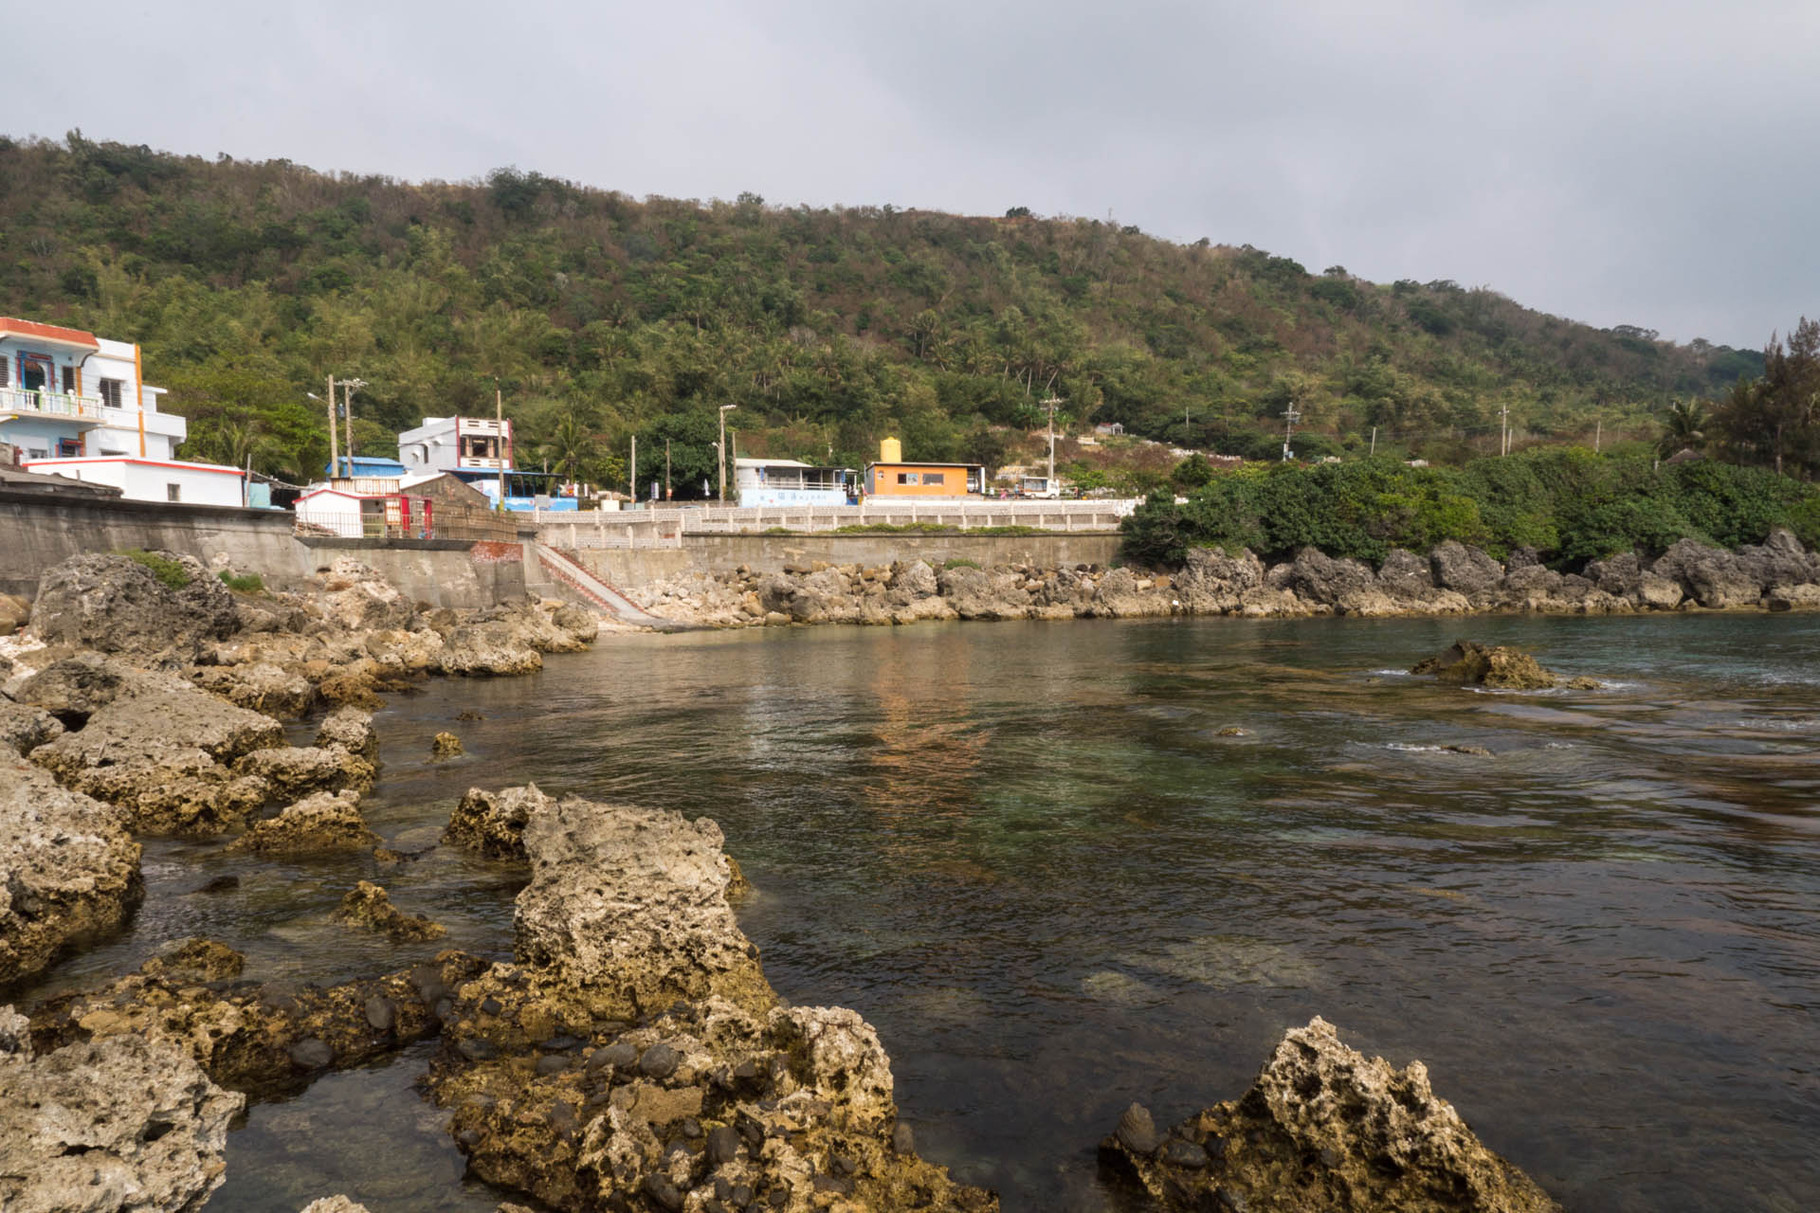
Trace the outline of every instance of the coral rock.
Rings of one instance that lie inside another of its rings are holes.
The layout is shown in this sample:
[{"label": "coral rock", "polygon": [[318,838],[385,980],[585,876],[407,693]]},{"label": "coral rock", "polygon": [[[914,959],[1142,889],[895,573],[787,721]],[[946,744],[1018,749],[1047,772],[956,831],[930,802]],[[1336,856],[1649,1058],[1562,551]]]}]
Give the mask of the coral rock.
[{"label": "coral rock", "polygon": [[1433,1095],[1422,1062],[1397,1071],[1381,1058],[1368,1059],[1341,1043],[1333,1027],[1317,1017],[1306,1027],[1287,1031],[1253,1086],[1241,1099],[1219,1104],[1185,1120],[1161,1137],[1145,1129],[1150,1115],[1134,1105],[1101,1148],[1104,1155],[1130,1169],[1165,1210],[1247,1210],[1251,1213],[1303,1213],[1308,1210],[1379,1209],[1410,1213],[1558,1213],[1560,1207],[1521,1171],[1483,1146],[1451,1105]]}]

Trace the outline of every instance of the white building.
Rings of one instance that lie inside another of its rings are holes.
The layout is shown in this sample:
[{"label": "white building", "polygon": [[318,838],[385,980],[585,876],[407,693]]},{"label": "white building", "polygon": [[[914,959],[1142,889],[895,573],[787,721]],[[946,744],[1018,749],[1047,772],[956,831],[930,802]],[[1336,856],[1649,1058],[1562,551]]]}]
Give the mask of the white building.
[{"label": "white building", "polygon": [[735,462],[735,486],[737,503],[743,507],[774,507],[844,505],[854,501],[858,474],[852,469],[817,466],[799,461],[783,459],[737,458]]},{"label": "white building", "polygon": [[22,451],[21,466],[30,472],[56,474],[120,488],[128,499],[238,506],[244,504],[244,474],[236,469],[176,460],[175,451],[188,434],[185,418],[161,411],[158,400],[165,390],[144,383],[140,350],[135,344],[100,338],[86,331],[13,318],[0,318],[0,437]]},{"label": "white building", "polygon": [[421,426],[398,434],[399,459],[408,473],[428,471],[462,473],[512,471],[512,421],[469,417],[425,418]]}]

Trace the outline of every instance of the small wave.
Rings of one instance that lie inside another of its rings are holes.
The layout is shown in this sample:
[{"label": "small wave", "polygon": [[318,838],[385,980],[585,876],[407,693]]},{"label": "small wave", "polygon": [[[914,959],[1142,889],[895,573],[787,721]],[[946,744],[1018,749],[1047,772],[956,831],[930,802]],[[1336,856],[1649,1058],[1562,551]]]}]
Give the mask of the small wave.
[{"label": "small wave", "polygon": [[1449,747],[1435,744],[1421,744],[1394,742],[1382,743],[1382,748],[1400,752],[1442,752]]},{"label": "small wave", "polygon": [[1741,719],[1734,722],[1735,727],[1751,730],[1765,730],[1795,732],[1808,731],[1820,727],[1820,718],[1760,719]]},{"label": "small wave", "polygon": [[1403,669],[1385,668],[1387,669],[1376,669],[1368,672],[1371,676],[1386,677],[1399,677],[1410,676],[1410,671]]},{"label": "small wave", "polygon": [[1559,749],[1561,750],[1578,748],[1577,743],[1561,741],[1550,741],[1545,744],[1543,748],[1548,749]]}]

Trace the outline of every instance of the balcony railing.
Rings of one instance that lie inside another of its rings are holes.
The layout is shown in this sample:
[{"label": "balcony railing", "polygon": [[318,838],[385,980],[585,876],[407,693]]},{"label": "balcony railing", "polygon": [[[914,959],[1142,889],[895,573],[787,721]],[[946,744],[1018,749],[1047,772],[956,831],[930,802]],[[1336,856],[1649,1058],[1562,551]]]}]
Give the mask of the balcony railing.
[{"label": "balcony railing", "polygon": [[15,388],[0,388],[0,413],[26,413],[36,415],[74,418],[96,421],[102,420],[102,402],[99,398],[73,394]]},{"label": "balcony railing", "polygon": [[460,456],[457,460],[457,468],[463,470],[511,470],[505,459],[473,456]]}]

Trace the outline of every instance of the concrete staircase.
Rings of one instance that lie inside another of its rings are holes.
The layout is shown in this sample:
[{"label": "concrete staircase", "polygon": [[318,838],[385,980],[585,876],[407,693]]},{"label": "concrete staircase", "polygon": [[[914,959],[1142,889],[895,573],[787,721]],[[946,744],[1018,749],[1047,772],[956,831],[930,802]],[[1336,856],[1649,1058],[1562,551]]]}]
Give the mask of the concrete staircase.
[{"label": "concrete staircase", "polygon": [[569,554],[534,542],[531,546],[540,570],[562,591],[621,623],[666,632],[694,631],[696,626],[654,615],[639,607],[614,587],[587,569]]}]

